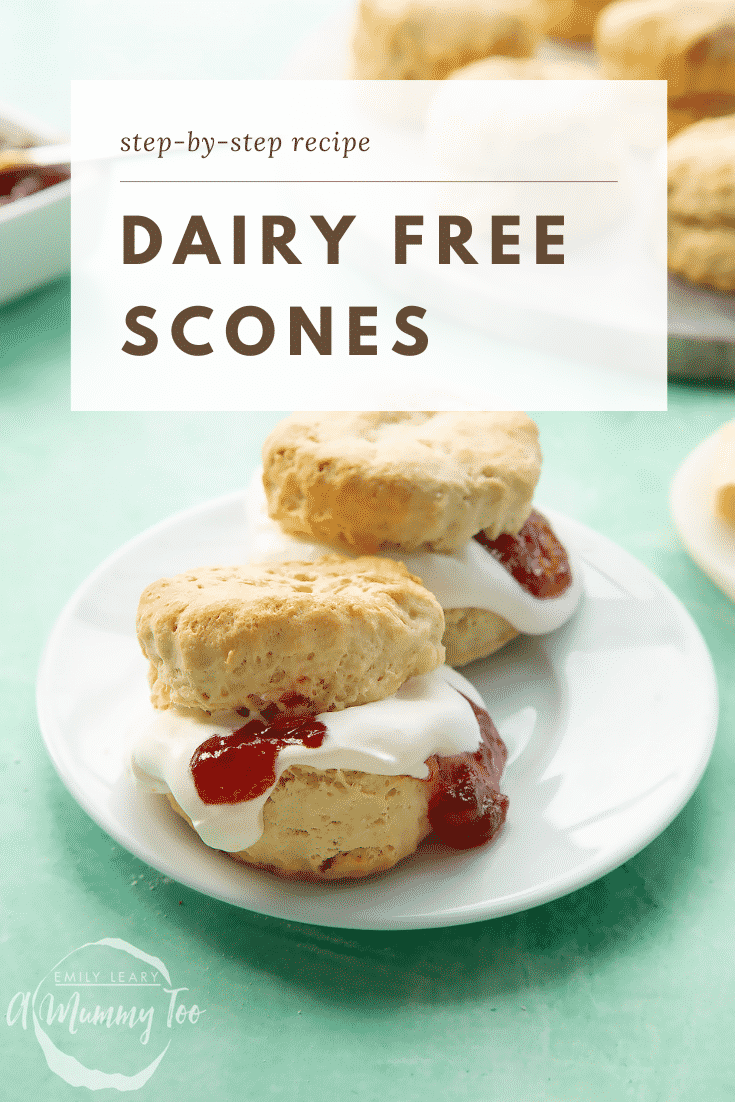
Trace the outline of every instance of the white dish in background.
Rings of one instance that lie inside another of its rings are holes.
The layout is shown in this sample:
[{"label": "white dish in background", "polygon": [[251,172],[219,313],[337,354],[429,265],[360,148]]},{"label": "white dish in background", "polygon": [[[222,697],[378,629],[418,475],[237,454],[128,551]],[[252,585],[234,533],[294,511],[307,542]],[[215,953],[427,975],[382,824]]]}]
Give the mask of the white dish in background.
[{"label": "white dish in background", "polygon": [[710,657],[699,633],[686,611],[661,581],[619,547],[580,524],[546,510],[558,533],[584,564],[586,595],[574,618],[551,636],[520,638],[493,657],[462,670],[482,694],[510,753],[502,787],[510,798],[509,820],[491,846],[459,853],[430,842],[391,872],[364,882],[318,885],[287,881],[237,865],[225,855],[207,848],[162,798],[137,790],[128,775],[126,749],[132,724],[147,707],[146,665],[133,632],[139,592],[153,580],[206,563],[241,561],[244,542],[244,493],[213,500],[166,520],[125,545],[94,572],[71,599],[51,633],[40,668],[37,693],[40,724],[52,762],[69,791],[94,820],[127,849],[163,873],[206,894],[244,908],[283,919],[333,927],[379,929],[423,928],[459,924],[510,914],[560,897],[611,871],[656,837],[688,801],[710,756],[717,720],[717,691]]},{"label": "white dish in background", "polygon": [[717,516],[714,510],[714,488],[712,476],[720,429],[699,444],[681,464],[672,481],[670,495],[670,505],[673,521],[683,543],[691,557],[716,585],[735,602],[735,528]]},{"label": "white dish in background", "polygon": [[[0,305],[68,272],[70,267],[70,208],[71,182],[67,180],[0,207]],[[0,142],[14,148],[32,145],[53,144],[63,140],[63,136],[46,128],[41,124],[6,105],[0,103]]]}]

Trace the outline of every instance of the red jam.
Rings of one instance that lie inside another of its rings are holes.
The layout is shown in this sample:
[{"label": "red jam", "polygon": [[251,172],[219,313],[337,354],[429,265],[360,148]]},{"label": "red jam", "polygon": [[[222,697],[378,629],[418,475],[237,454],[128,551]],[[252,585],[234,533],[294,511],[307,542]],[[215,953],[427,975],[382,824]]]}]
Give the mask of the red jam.
[{"label": "red jam", "polygon": [[505,821],[509,799],[499,791],[500,778],[507,758],[507,750],[487,712],[466,697],[477,719],[481,737],[481,744],[478,750],[445,757],[435,756],[428,759],[433,792],[429,802],[428,817],[434,833],[443,843],[457,849],[469,849],[485,844],[493,838]]},{"label": "red jam", "polygon": [[252,720],[229,735],[209,738],[197,748],[191,759],[190,766],[198,796],[206,804],[228,804],[253,799],[262,794],[275,783],[277,754],[287,745],[302,745],[312,748],[320,747],[327,732],[327,727],[313,716],[307,715],[280,714],[267,722]]},{"label": "red jam", "polygon": [[23,166],[0,173],[0,207],[61,182],[69,178],[69,172],[59,166],[44,168]]},{"label": "red jam", "polygon": [[526,591],[540,599],[552,598],[561,595],[569,586],[572,580],[571,571],[566,552],[546,520],[541,514],[533,510],[517,536],[502,534],[495,540],[489,540],[483,531],[473,537],[500,563],[505,567]]}]

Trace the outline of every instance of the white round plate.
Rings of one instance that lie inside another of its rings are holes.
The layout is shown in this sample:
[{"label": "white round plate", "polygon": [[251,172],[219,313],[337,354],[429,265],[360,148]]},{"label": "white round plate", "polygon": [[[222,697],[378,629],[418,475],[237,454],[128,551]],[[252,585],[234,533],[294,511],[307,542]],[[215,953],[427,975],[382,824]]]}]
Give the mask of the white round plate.
[{"label": "white round plate", "polygon": [[[12,263],[0,264],[0,305],[68,272],[70,264],[70,222],[71,182],[67,180],[0,207],[0,256],[12,258]],[[15,147],[29,145],[54,144],[63,140],[63,136],[6,104],[0,103],[0,148],[5,144]]]},{"label": "white round plate", "polygon": [[163,873],[202,892],[250,910],[289,920],[334,927],[378,929],[422,928],[459,924],[510,914],[565,895],[614,869],[656,837],[682,808],[698,783],[711,751],[717,720],[717,691],[711,661],[700,634],[681,604],[655,576],[619,547],[580,524],[547,511],[560,536],[582,561],[586,594],[572,621],[547,637],[519,639],[491,658],[463,669],[482,694],[510,753],[502,785],[510,800],[508,819],[498,838],[488,847],[460,852],[426,841],[417,853],[387,874],[362,882],[320,885],[285,881],[264,872],[241,867],[222,853],[208,849],[162,798],[136,790],[128,774],[126,749],[135,717],[147,706],[146,664],[135,641],[134,622],[139,593],[150,581],[207,563],[240,562],[245,541],[245,498],[240,493],[211,501],[164,521],[124,546],[89,577],[64,609],[47,643],[38,679],[38,711],[46,746],[64,784],[93,819],[126,848]]},{"label": "white round plate", "polygon": [[735,601],[735,528],[715,515],[712,473],[718,444],[719,430],[698,445],[681,464],[672,481],[670,496],[670,507],[673,520],[681,539],[692,558],[717,586]]}]

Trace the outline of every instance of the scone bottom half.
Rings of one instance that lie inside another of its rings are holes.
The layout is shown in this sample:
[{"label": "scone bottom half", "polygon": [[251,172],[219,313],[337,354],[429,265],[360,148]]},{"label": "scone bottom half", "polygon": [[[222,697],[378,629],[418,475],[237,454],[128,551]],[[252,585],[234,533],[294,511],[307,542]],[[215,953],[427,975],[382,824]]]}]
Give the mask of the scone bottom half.
[{"label": "scone bottom half", "polygon": [[[211,848],[219,848],[235,860],[290,878],[314,880],[357,878],[384,872],[412,853],[428,834],[455,849],[477,848],[492,840],[504,824],[508,803],[499,786],[507,752],[486,711],[456,687],[442,683],[452,699],[450,709],[437,700],[440,738],[421,704],[421,691],[411,679],[403,702],[412,712],[396,736],[395,701],[382,701],[332,714],[291,716],[281,713],[273,721],[250,720],[230,732],[204,725],[205,739],[197,729],[193,740],[183,721],[162,752],[161,733],[147,747],[135,749],[144,780],[146,768],[165,783],[156,788]],[[376,736],[375,710],[386,709],[384,733],[391,741],[398,761],[412,772],[369,772],[329,765],[344,749],[344,727],[339,735],[339,720],[351,716],[353,734],[369,748]],[[424,775],[416,777],[416,763],[402,741],[418,736]],[[452,749],[448,749],[446,723],[454,721],[460,730]]]},{"label": "scone bottom half", "polygon": [[[433,833],[438,840],[456,849],[476,848],[494,839],[505,821],[508,801],[499,788],[507,751],[486,711],[467,699],[478,723],[477,749],[446,756],[432,755],[427,759],[428,775],[426,780],[409,775],[387,775],[340,768],[318,769],[296,763],[283,771],[262,808],[263,830],[256,842],[245,849],[229,853],[234,859],[286,877],[309,880],[355,879],[386,871],[414,852],[422,840]],[[259,749],[247,741],[254,721],[230,736],[235,754]],[[307,740],[321,724],[312,717],[301,716],[288,727],[293,737],[303,728]],[[173,808],[193,826],[193,822],[170,792],[167,797]],[[192,757],[192,772],[200,792],[197,756],[206,744]]]},{"label": "scone bottom half", "polygon": [[[428,779],[298,765],[268,774],[282,744],[320,745],[320,713],[358,708],[361,703],[386,701],[409,679],[436,670],[442,659],[443,613],[435,600],[400,564],[381,560],[347,560],[331,555],[317,563],[254,567],[205,568],[152,584],[141,597],[138,622],[140,643],[151,664],[154,706],[172,719],[198,717],[204,730],[228,712],[233,734],[203,741],[191,756],[190,770],[204,803],[235,804],[262,795],[262,833],[255,843],[228,854],[239,861],[291,878],[319,881],[361,877],[385,871],[410,854],[440,824],[438,837],[459,849],[482,844],[494,836],[504,822],[507,800],[498,789],[506,751],[486,712],[467,699],[478,718],[478,750],[453,757],[427,759]],[[226,688],[227,709],[212,710],[205,689]],[[256,776],[241,781],[228,762],[242,762],[242,749]],[[168,801],[185,820],[198,827],[169,790]],[[320,640],[307,653],[302,634],[316,631]],[[337,656],[349,659],[340,672]],[[237,661],[246,652],[252,661]]]}]

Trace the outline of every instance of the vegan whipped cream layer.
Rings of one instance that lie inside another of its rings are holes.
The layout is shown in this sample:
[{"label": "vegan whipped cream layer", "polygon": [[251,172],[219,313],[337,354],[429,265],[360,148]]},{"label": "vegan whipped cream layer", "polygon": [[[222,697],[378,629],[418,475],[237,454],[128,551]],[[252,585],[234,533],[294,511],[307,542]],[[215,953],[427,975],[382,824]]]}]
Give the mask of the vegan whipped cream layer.
[{"label": "vegan whipped cream layer", "polygon": [[[570,618],[580,600],[582,589],[581,566],[567,549],[573,581],[559,597],[539,599],[528,592],[477,540],[472,539],[457,552],[446,554],[428,552],[406,553],[379,553],[381,557],[392,558],[402,562],[434,595],[444,609],[477,608],[493,612],[503,617],[520,633],[532,635],[546,634],[558,628]],[[335,553],[336,549],[286,534],[268,514],[266,497],[262,485],[262,471],[257,471],[247,491],[246,504],[247,534],[247,559],[254,562],[314,561],[324,555]],[[350,554],[340,549],[339,554]]]},{"label": "vegan whipped cream layer", "polygon": [[[321,746],[288,745],[279,750],[276,762],[276,782],[291,765],[304,765],[318,770],[343,769],[390,776],[408,775],[424,780],[430,775],[426,761],[431,755],[449,756],[477,750],[481,742],[478,722],[466,696],[484,709],[484,701],[469,681],[449,667],[443,666],[431,673],[411,678],[390,698],[315,716],[328,730]],[[197,747],[213,736],[231,734],[246,722],[234,712],[217,720],[178,715],[172,709],[155,712],[135,742],[132,754],[132,772],[139,786],[161,794],[171,793],[192,821],[200,837],[209,847],[235,853],[255,844],[263,833],[263,807],[276,783],[258,797],[233,804],[206,804],[199,798],[189,763]]]}]

